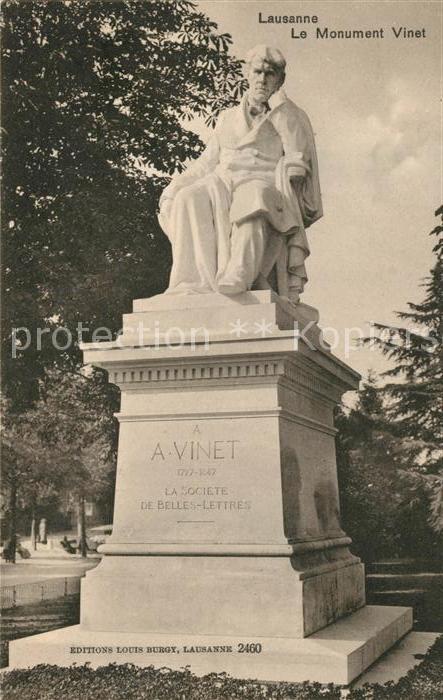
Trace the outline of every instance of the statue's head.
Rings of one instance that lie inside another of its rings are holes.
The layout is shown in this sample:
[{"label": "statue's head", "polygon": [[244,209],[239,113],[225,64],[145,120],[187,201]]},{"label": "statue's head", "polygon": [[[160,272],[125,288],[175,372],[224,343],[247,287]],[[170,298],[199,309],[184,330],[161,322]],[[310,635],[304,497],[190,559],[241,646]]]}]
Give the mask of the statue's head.
[{"label": "statue's head", "polygon": [[249,51],[246,57],[246,62],[247,76],[249,84],[249,95],[253,102],[265,103],[273,93],[279,89],[284,82],[285,78],[285,73],[286,61],[282,54],[278,49],[263,44],[256,46]]}]

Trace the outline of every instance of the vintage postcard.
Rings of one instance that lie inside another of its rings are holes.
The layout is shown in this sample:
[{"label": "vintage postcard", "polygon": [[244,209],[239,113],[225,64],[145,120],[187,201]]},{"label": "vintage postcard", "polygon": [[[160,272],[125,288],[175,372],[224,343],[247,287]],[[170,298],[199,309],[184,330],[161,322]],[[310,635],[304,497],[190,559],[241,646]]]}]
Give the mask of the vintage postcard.
[{"label": "vintage postcard", "polygon": [[[126,700],[158,686],[170,698],[284,697],[296,697],[302,682],[340,685],[400,679],[431,646],[443,628],[441,545],[441,453],[439,447],[441,284],[441,3],[432,1],[282,0],[5,0],[1,7],[3,39],[3,457],[2,550],[3,666],[18,673],[5,676],[5,698],[17,697],[17,682],[29,698],[86,696],[99,683],[93,669],[110,664],[134,664],[145,670],[103,671],[101,690]],[[376,660],[401,640],[405,661],[380,671]],[[58,680],[45,665],[66,668]],[[42,664],[40,675],[24,669]]]}]

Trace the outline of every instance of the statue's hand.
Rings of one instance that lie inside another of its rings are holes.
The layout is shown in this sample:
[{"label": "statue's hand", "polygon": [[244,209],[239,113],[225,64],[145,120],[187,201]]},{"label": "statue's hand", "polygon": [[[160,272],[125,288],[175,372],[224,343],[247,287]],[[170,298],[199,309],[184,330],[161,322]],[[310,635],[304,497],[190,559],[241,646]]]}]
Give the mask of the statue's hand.
[{"label": "statue's hand", "polygon": [[306,170],[307,169],[302,166],[290,166],[288,170],[289,177],[292,182],[299,182],[303,180],[305,178],[306,174]]}]

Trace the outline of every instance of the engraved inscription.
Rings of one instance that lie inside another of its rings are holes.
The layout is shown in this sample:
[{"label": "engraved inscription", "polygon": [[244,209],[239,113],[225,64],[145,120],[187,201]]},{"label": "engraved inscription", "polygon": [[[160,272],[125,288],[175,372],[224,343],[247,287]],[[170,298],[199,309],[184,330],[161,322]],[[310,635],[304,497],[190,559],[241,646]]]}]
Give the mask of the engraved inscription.
[{"label": "engraved inscription", "polygon": [[[239,439],[205,439],[203,426],[195,425],[190,431],[190,439],[157,440],[149,451],[148,464],[155,468],[160,468],[169,482],[161,487],[160,491],[141,500],[139,507],[141,511],[152,512],[189,511],[214,514],[227,511],[236,512],[249,511],[252,507],[252,501],[237,492],[237,488],[213,481],[216,477],[222,479],[228,464],[234,465],[238,459],[241,442]],[[206,482],[197,483],[195,479],[202,479]],[[181,483],[175,483],[174,478],[179,478]]]}]

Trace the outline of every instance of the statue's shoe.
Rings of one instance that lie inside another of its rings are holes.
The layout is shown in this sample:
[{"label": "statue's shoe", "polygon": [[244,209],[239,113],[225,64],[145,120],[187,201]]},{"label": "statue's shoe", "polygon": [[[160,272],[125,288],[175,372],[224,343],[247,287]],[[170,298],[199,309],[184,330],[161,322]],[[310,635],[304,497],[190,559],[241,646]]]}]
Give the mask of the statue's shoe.
[{"label": "statue's shoe", "polygon": [[218,289],[219,293],[227,295],[234,295],[238,294],[243,293],[247,291],[245,286],[242,282],[233,280],[222,280],[218,282]]}]

